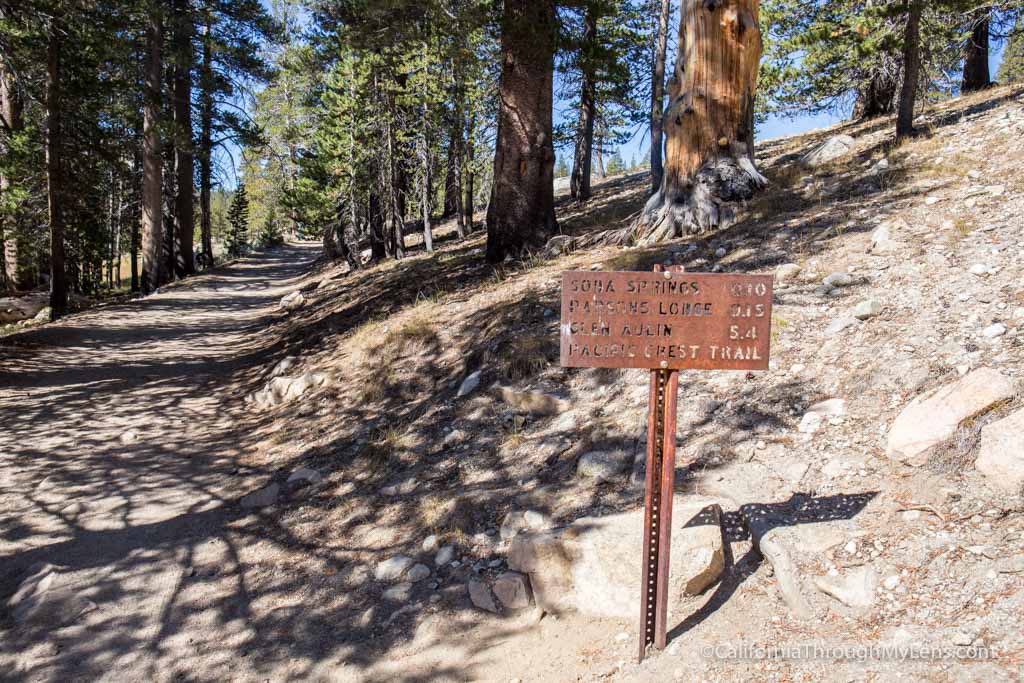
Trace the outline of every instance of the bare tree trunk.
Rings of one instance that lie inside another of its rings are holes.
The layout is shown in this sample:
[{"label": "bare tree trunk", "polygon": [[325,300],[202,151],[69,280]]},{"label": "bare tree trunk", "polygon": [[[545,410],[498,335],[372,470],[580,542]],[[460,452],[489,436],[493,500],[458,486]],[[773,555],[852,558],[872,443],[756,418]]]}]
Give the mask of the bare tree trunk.
[{"label": "bare tree trunk", "polygon": [[421,140],[422,150],[422,158],[421,207],[423,236],[425,248],[428,254],[433,254],[434,250],[433,244],[431,218],[431,207],[432,179],[431,175],[432,163],[429,140],[425,137]]},{"label": "bare tree trunk", "polygon": [[200,228],[202,247],[206,267],[211,268],[214,263],[212,240],[211,194],[212,188],[212,129],[214,112],[213,91],[214,86],[213,79],[211,37],[211,20],[209,11],[205,9],[202,42],[202,60],[199,79],[200,133],[199,149],[200,171],[199,175],[201,224]]},{"label": "bare tree trunk", "polygon": [[113,241],[114,275],[114,289],[120,288],[121,284],[121,244],[123,201],[123,182],[119,173],[117,179],[115,192],[116,196],[116,206],[114,216],[114,237]]},{"label": "bare tree trunk", "polygon": [[474,163],[475,159],[474,140],[474,133],[476,122],[475,113],[470,115],[468,123],[465,148],[464,153],[466,169],[465,190],[463,209],[466,216],[466,233],[472,233],[474,229],[475,211],[475,178]]},{"label": "bare tree trunk", "polygon": [[379,195],[375,194],[370,194],[367,210],[370,234],[371,252],[371,259],[376,262],[389,256],[387,240],[386,241],[384,232],[385,224],[384,212],[382,209]]},{"label": "bare tree trunk", "polygon": [[907,16],[904,38],[903,58],[904,68],[904,79],[900,96],[897,120],[897,140],[902,140],[915,134],[913,124],[921,63],[920,44],[920,22],[923,9],[923,0],[905,0],[905,5]]},{"label": "bare tree trunk", "polygon": [[661,186],[664,171],[663,164],[663,139],[665,107],[664,103],[665,69],[671,4],[671,0],[660,0],[652,80],[651,129],[651,193],[656,193]]},{"label": "bare tree trunk", "polygon": [[606,170],[603,158],[604,149],[603,146],[603,137],[598,134],[594,146],[594,164],[596,167],[595,171],[598,178],[602,180],[606,178]]},{"label": "bare tree trunk", "polygon": [[[27,249],[23,249],[23,236],[15,219],[0,217],[0,258],[3,262],[0,266],[0,285],[5,285],[15,289],[29,289],[34,284],[27,257]],[[0,55],[0,117],[10,137],[22,132],[24,126],[23,111],[23,102],[12,73],[6,68]],[[0,198],[13,187],[12,178],[7,175],[0,174]],[[2,150],[6,155],[10,150]]]},{"label": "bare tree trunk", "polygon": [[177,273],[181,276],[195,275],[194,238],[194,158],[191,111],[192,75],[192,37],[193,27],[190,0],[175,0],[174,48],[175,52],[174,75],[174,114],[176,134],[175,151],[175,168],[177,176],[175,205]]},{"label": "bare tree trunk", "polygon": [[65,262],[64,225],[62,198],[62,107],[60,86],[61,68],[61,30],[53,18],[50,25],[47,52],[46,105],[46,157],[49,223],[50,231],[50,268],[51,274],[50,295],[51,319],[56,320],[68,312],[68,287]]},{"label": "bare tree trunk", "polygon": [[461,128],[457,125],[452,125],[447,152],[447,161],[445,183],[444,217],[451,217],[456,215],[458,211],[459,175],[459,170],[461,163],[459,156],[459,147],[461,147]]},{"label": "bare tree trunk", "polygon": [[146,32],[145,89],[143,143],[142,234],[142,292],[149,294],[166,282],[165,262],[163,258],[162,166],[161,145],[159,122],[161,113],[162,35],[162,19],[158,3],[151,3],[148,11]]},{"label": "bare tree trunk", "polygon": [[990,32],[990,22],[987,8],[982,19],[977,20],[972,29],[972,34],[965,47],[965,59],[962,85],[961,89],[963,93],[978,91],[992,86],[989,62]]},{"label": "bare tree trunk", "polygon": [[552,138],[553,66],[558,30],[555,0],[505,0],[502,24],[498,127],[492,193],[487,218],[488,235],[486,256],[489,262],[497,263],[530,247],[541,247],[557,230],[554,208],[554,169],[555,157]]},{"label": "bare tree trunk", "polygon": [[582,203],[591,197],[592,158],[596,109],[596,78],[592,56],[597,38],[597,10],[591,5],[586,5],[584,21],[584,33],[580,56],[581,72],[580,111],[575,147],[573,171],[570,181],[570,195]]},{"label": "bare tree trunk", "polygon": [[683,0],[679,39],[680,51],[675,74],[669,84],[670,105],[666,113],[666,158],[664,179],[659,190],[649,201],[634,227],[633,239],[641,243],[649,243],[728,226],[734,221],[733,203],[750,199],[767,182],[755,167],[753,152],[753,111],[762,44],[758,21],[758,0],[727,0],[723,2]]}]

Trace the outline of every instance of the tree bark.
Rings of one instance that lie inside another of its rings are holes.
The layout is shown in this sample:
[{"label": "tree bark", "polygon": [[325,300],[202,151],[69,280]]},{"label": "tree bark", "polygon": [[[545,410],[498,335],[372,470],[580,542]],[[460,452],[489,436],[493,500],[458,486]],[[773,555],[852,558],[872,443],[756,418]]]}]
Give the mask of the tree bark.
[{"label": "tree bark", "polygon": [[905,5],[907,16],[904,38],[903,56],[904,78],[900,96],[897,120],[897,140],[902,140],[915,134],[913,124],[921,63],[920,44],[920,22],[923,9],[923,0],[905,0]]},{"label": "tree bark", "polygon": [[175,0],[174,57],[174,114],[176,135],[175,150],[176,191],[175,204],[177,272],[179,276],[195,275],[194,238],[194,154],[192,134],[191,104],[192,82],[192,35],[193,29],[192,14],[189,0]]},{"label": "tree bark", "polygon": [[466,232],[471,234],[474,230],[475,208],[475,178],[474,163],[475,159],[474,140],[474,132],[476,124],[476,118],[475,113],[469,116],[464,154],[466,167],[465,182],[465,188],[463,210],[465,214]]},{"label": "tree bark", "polygon": [[161,110],[162,68],[162,19],[159,6],[155,2],[150,4],[147,18],[146,37],[144,122],[143,127],[143,171],[141,236],[142,240],[142,291],[148,295],[166,282],[165,262],[163,257],[162,184],[162,168],[161,143],[159,127]]},{"label": "tree bark", "polygon": [[[453,124],[450,135],[447,153],[447,158],[445,182],[444,218],[455,216],[458,211],[458,198],[460,190],[459,183],[459,171],[461,164],[459,152],[461,137],[461,126]],[[456,114],[456,119],[460,115]]]},{"label": "tree bark", "polygon": [[580,114],[576,140],[573,171],[570,181],[570,193],[573,198],[582,203],[591,197],[592,156],[596,107],[596,75],[594,71],[593,54],[597,37],[597,16],[595,7],[588,4],[585,9],[584,26],[584,33],[580,57],[581,73]]},{"label": "tree bark", "polygon": [[663,164],[663,139],[665,106],[664,102],[665,70],[668,32],[671,7],[671,0],[660,0],[652,79],[651,130],[651,193],[656,193],[661,186],[664,171]]},{"label": "tree bark", "polygon": [[421,209],[423,228],[423,236],[425,248],[428,254],[433,254],[434,250],[432,233],[431,214],[432,176],[431,178],[432,163],[429,140],[424,136],[421,142],[422,148],[422,160]]},{"label": "tree bark", "polygon": [[202,58],[199,81],[200,133],[199,149],[200,171],[199,175],[201,224],[200,229],[205,268],[211,268],[214,264],[212,241],[211,193],[212,189],[212,130],[214,110],[213,90],[214,86],[213,78],[211,36],[211,19],[208,9],[204,14],[204,23],[202,41]]},{"label": "tree bark", "polygon": [[965,93],[977,91],[988,88],[992,86],[989,64],[990,30],[990,21],[986,10],[984,18],[978,20],[973,27],[972,34],[965,47],[965,57],[963,78],[961,90]]},{"label": "tree bark", "polygon": [[46,146],[45,150],[47,175],[48,217],[50,226],[50,268],[51,272],[50,295],[51,319],[55,320],[65,315],[68,309],[68,290],[65,260],[62,171],[62,107],[60,87],[61,83],[61,30],[53,18],[50,26],[47,51],[46,104]]},{"label": "tree bark", "polygon": [[643,244],[726,227],[735,221],[734,203],[751,199],[767,182],[755,167],[753,148],[754,138],[753,113],[762,43],[758,22],[759,0],[683,0],[676,71],[669,84],[670,103],[665,116],[666,138],[664,179],[657,193],[650,198],[634,228],[632,239]]},{"label": "tree bark", "polygon": [[486,257],[489,262],[497,263],[530,247],[541,247],[557,230],[554,208],[554,169],[555,157],[552,138],[553,66],[558,30],[554,0],[505,0],[501,44],[502,66],[499,89],[499,114],[492,191],[487,217],[488,235]]},{"label": "tree bark", "polygon": [[370,195],[367,208],[371,248],[371,260],[378,261],[385,258],[389,255],[387,249],[387,242],[385,238],[384,231],[385,221],[379,195],[375,193]]},{"label": "tree bark", "polygon": [[[27,258],[28,251],[23,244],[24,238],[16,219],[12,217],[0,217],[0,254],[3,262],[0,266],[0,285],[10,286],[14,289],[30,289],[34,284]],[[23,102],[12,73],[5,66],[0,55],[0,116],[10,138],[18,134],[24,129]],[[13,186],[12,177],[0,174],[0,197],[9,192]],[[2,150],[6,155],[10,150]]]}]

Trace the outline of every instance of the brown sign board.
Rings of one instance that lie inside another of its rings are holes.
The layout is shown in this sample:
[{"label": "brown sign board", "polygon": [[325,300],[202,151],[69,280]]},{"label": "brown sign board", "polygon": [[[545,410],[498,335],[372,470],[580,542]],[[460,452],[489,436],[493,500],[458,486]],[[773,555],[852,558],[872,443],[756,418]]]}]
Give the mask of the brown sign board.
[{"label": "brown sign board", "polygon": [[561,366],[570,367],[724,370],[768,370],[771,337],[773,275],[757,275],[686,273],[677,270],[661,272],[625,272],[571,271],[563,273],[560,335],[561,345]]}]

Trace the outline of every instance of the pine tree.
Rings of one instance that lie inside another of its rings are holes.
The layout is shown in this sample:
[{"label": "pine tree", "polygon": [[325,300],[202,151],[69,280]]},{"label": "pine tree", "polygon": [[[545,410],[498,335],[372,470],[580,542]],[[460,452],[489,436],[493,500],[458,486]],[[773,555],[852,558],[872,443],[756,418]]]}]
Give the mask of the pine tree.
[{"label": "pine tree", "polygon": [[229,257],[236,258],[244,254],[248,247],[249,219],[249,204],[245,184],[240,182],[234,194],[228,214],[229,229],[226,246]]},{"label": "pine tree", "polygon": [[1006,46],[998,76],[998,80],[1003,83],[1014,83],[1024,81],[1024,13],[1017,20]]}]

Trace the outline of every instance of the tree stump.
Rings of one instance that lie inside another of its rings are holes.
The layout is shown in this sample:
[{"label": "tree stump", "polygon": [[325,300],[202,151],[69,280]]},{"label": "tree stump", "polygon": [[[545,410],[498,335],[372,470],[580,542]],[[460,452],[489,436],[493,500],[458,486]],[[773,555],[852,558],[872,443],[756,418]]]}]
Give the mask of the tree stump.
[{"label": "tree stump", "polygon": [[670,104],[665,114],[665,170],[660,190],[653,195],[633,227],[632,242],[646,244],[726,227],[735,221],[735,203],[748,200],[768,182],[756,169],[754,158],[754,106],[762,42],[758,21],[759,0],[683,0],[675,73],[669,83]]}]

